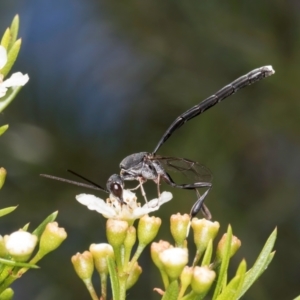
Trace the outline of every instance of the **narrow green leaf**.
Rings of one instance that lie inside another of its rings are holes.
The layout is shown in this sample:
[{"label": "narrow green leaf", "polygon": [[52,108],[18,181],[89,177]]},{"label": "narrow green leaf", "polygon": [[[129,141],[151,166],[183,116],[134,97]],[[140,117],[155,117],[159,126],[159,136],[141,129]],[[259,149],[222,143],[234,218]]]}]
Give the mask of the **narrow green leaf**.
[{"label": "narrow green leaf", "polygon": [[30,223],[28,223],[24,225],[22,229],[24,231],[28,231],[28,230]]},{"label": "narrow green leaf", "polygon": [[163,296],[162,300],[177,300],[179,292],[179,287],[178,282],[177,280],[173,280],[169,285],[164,295]]},{"label": "narrow green leaf", "polygon": [[11,33],[9,28],[7,28],[1,40],[1,45],[6,49],[7,49],[10,42],[11,37]]},{"label": "narrow green leaf", "polygon": [[7,176],[7,172],[6,169],[5,169],[2,167],[0,167],[0,189],[2,188],[5,182],[6,176]]},{"label": "narrow green leaf", "polygon": [[230,225],[229,224],[227,231],[227,235],[226,242],[224,248],[225,248],[224,255],[223,259],[222,260],[220,268],[216,285],[215,289],[212,300],[218,299],[217,298],[221,291],[225,281],[227,277],[227,271],[229,263],[230,258],[230,254],[232,237],[232,230]]},{"label": "narrow green leaf", "polygon": [[275,255],[276,251],[274,251],[270,253],[266,262],[264,266],[264,269],[263,267],[259,276],[265,271],[273,259]]},{"label": "narrow green leaf", "polygon": [[44,231],[47,224],[54,221],[56,219],[58,212],[58,211],[55,212],[51,214],[31,233],[37,236],[39,239],[40,237]]},{"label": "narrow green leaf", "polygon": [[246,259],[243,259],[239,266],[237,271],[236,274],[237,275],[241,276],[240,283],[239,281],[239,286],[238,286],[236,294],[235,294],[233,299],[238,299],[238,295],[239,295],[242,289],[244,283],[246,271],[247,271],[247,264],[245,260]]},{"label": "narrow green leaf", "polygon": [[0,137],[9,127],[9,125],[7,124],[0,127]]},{"label": "narrow green leaf", "polygon": [[292,300],[300,300],[300,295],[295,298]]},{"label": "narrow green leaf", "polygon": [[213,247],[212,246],[212,240],[211,238],[208,244],[202,261],[201,266],[208,266],[210,264],[211,260]]},{"label": "narrow green leaf", "polygon": [[14,206],[12,207],[8,207],[0,210],[0,217],[1,217],[10,213],[15,210],[18,206]]},{"label": "narrow green leaf", "polygon": [[239,291],[242,287],[244,281],[246,270],[246,261],[244,260],[243,259],[239,266],[235,276],[229,283],[219,296],[218,295],[217,300],[233,300],[237,299],[237,296]]},{"label": "narrow green leaf", "polygon": [[116,266],[115,262],[111,257],[107,257],[107,263],[110,277],[112,292],[113,299],[119,300],[120,298],[120,291],[118,277],[116,270]]},{"label": "narrow green leaf", "polygon": [[12,47],[13,45],[16,41],[18,35],[19,27],[19,15],[16,15],[13,20],[10,27],[10,33],[11,37],[10,42],[7,49],[8,49],[8,52]]},{"label": "narrow green leaf", "polygon": [[12,46],[10,50],[7,55],[8,56],[8,60],[7,62],[1,71],[1,72],[4,76],[4,77],[8,74],[12,67],[19,53],[21,45],[21,39],[18,39]]},{"label": "narrow green leaf", "polygon": [[264,246],[257,259],[252,268],[246,273],[244,283],[240,293],[238,299],[244,295],[244,294],[258,278],[264,271],[272,260],[273,257],[275,253],[271,253],[272,249],[273,249],[277,234],[277,229],[275,228],[276,229],[272,232]]},{"label": "narrow green leaf", "polygon": [[5,265],[13,266],[18,267],[23,267],[36,269],[40,268],[36,265],[35,265],[27,263],[23,263],[9,260],[1,258],[0,259],[0,263],[1,263]]},{"label": "narrow green leaf", "polygon": [[15,87],[9,88],[9,89],[5,96],[0,99],[0,113],[10,104],[22,87],[23,86],[18,86],[20,87]]}]

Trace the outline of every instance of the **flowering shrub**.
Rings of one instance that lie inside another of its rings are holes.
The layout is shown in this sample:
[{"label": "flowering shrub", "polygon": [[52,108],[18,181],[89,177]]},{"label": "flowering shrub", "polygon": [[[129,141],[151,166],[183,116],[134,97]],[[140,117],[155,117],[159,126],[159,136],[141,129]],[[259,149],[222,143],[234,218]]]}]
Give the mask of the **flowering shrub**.
[{"label": "flowering shrub", "polygon": [[[63,242],[67,235],[63,228],[59,228],[57,223],[53,222],[58,214],[55,212],[45,219],[32,233],[28,232],[28,224],[24,226],[20,229],[4,237],[0,236],[0,299],[8,300],[13,298],[14,293],[10,286],[15,280],[19,278],[30,269],[35,269],[39,267],[35,264],[42,259],[45,255],[54,250]],[[21,45],[21,40],[17,39],[19,24],[19,19],[16,15],[11,25],[5,32],[1,40],[0,51],[0,111],[1,113],[15,97],[22,87],[28,82],[29,78],[27,74],[24,75],[20,72],[14,73],[7,80],[6,77],[13,65],[18,55]],[[7,173],[3,167],[0,167],[0,189],[3,187]],[[14,211],[17,207],[9,207],[0,210],[0,217],[8,214]],[[8,125],[4,125],[0,127],[0,136],[8,129]]]},{"label": "flowering shrub", "polygon": [[[150,248],[152,260],[158,269],[162,278],[163,288],[154,288],[156,292],[162,295],[162,299],[203,299],[209,292],[213,299],[221,300],[230,299],[239,299],[249,288],[268,266],[274,255],[272,251],[276,236],[276,229],[271,235],[253,267],[247,271],[245,259],[241,262],[234,277],[229,281],[227,274],[230,259],[241,246],[240,240],[232,235],[232,231],[230,226],[219,242],[213,260],[213,241],[216,237],[220,227],[219,223],[197,218],[190,219],[190,215],[172,215],[170,229],[175,242],[174,245],[166,241],[153,242],[157,234],[162,222],[160,218],[148,216],[148,213],[158,209],[160,205],[172,199],[172,194],[167,192],[162,193],[161,197],[150,201],[142,206],[138,203],[134,193],[124,190],[124,203],[122,203],[112,195],[105,201],[92,195],[80,194],[76,198],[80,203],[86,205],[89,209],[97,211],[107,218],[106,232],[108,243],[92,244],[89,251],[75,254],[71,259],[76,272],[86,286],[93,300],[99,299],[92,282],[94,267],[99,274],[101,283],[101,300],[108,299],[107,290],[108,275],[110,276],[113,299],[122,300],[126,298],[126,291],[136,283],[142,272],[142,268],[138,265],[138,259],[148,244],[152,243]],[[190,245],[186,242],[191,226],[196,252],[191,265],[189,265],[189,259]],[[132,256],[132,249],[138,239],[138,244],[135,252]],[[139,219],[138,226],[134,227],[134,219]]]}]

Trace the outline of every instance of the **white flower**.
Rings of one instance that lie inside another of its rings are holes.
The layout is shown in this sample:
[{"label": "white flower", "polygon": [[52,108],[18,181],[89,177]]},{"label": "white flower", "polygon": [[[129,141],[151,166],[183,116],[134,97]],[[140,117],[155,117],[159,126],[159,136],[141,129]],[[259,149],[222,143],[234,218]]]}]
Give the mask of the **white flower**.
[{"label": "white flower", "polygon": [[29,257],[33,251],[37,243],[37,236],[33,235],[32,234],[25,231],[20,230],[13,233],[9,235],[4,236],[4,241],[5,247],[9,255],[10,255],[19,261],[26,261]]},{"label": "white flower", "polygon": [[186,248],[177,248],[176,247],[172,248],[166,249],[159,254],[159,257],[163,264],[169,266],[167,265],[174,266],[182,266],[182,269],[188,262],[188,253]]},{"label": "white flower", "polygon": [[171,279],[175,279],[179,277],[187,263],[188,263],[188,252],[187,248],[177,248],[173,247],[175,248],[170,248],[163,251],[159,254],[159,258],[167,274]]},{"label": "white flower", "polygon": [[161,205],[171,200],[173,196],[170,192],[163,192],[158,199],[154,199],[148,202],[141,207],[140,203],[137,202],[137,199],[134,193],[128,190],[123,190],[123,197],[125,204],[121,205],[117,198],[115,198],[111,193],[106,202],[103,200],[93,195],[87,194],[81,194],[76,196],[77,201],[86,206],[91,210],[95,210],[100,213],[106,218],[124,220],[134,220],[140,218],[145,215],[151,212],[158,210]]},{"label": "white flower", "polygon": [[7,62],[7,53],[6,49],[2,46],[0,44],[0,98],[4,97],[9,87],[16,87],[23,86],[28,82],[29,78],[30,77],[26,74],[24,75],[20,72],[14,73],[10,78],[3,81],[3,76],[1,73],[1,71],[6,64]]}]

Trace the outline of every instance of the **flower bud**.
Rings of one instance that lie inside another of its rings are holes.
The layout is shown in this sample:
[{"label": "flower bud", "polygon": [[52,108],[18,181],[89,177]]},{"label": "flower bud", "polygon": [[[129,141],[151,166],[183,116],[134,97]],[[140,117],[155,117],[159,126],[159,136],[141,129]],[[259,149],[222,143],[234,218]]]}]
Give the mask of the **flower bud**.
[{"label": "flower bud", "polygon": [[181,291],[182,295],[183,295],[188,286],[191,284],[192,276],[193,276],[193,272],[194,268],[192,267],[185,266],[180,276],[181,287]]},{"label": "flower bud", "polygon": [[201,219],[193,218],[191,224],[192,229],[193,227],[194,235],[194,242],[196,246],[198,251],[202,254],[206,248],[211,238],[213,240],[217,234],[220,226],[218,222],[212,222],[208,220],[204,219]]},{"label": "flower bud", "polygon": [[83,280],[90,280],[94,270],[93,258],[92,254],[88,251],[86,251],[81,254],[79,253],[75,254],[77,255],[72,256],[71,261],[78,276]]},{"label": "flower bud", "polygon": [[58,223],[56,222],[52,222],[47,224],[44,231],[41,236],[40,241],[40,247],[39,251],[41,257],[52,251],[53,251],[60,246],[62,242],[66,239],[67,235],[67,234],[64,228],[62,228],[58,227]]},{"label": "flower bud", "polygon": [[8,288],[4,290],[0,295],[0,299],[3,300],[9,300],[13,299],[14,293],[14,291],[10,288]]},{"label": "flower bud", "polygon": [[27,261],[30,257],[37,243],[38,237],[29,233],[21,230],[15,232],[10,235],[8,235],[4,236],[4,241],[5,247],[9,255],[16,261],[23,262]]},{"label": "flower bud", "polygon": [[[218,244],[217,248],[216,255],[218,261],[222,260],[224,256],[225,247],[227,236],[226,232],[222,237]],[[230,257],[232,257],[237,251],[240,247],[241,246],[241,242],[237,237],[233,236],[232,237],[230,248]]]},{"label": "flower bud", "polygon": [[2,167],[0,169],[0,190],[4,184],[7,173],[5,169]]},{"label": "flower bud", "polygon": [[151,244],[151,248],[150,253],[151,251],[151,257],[155,265],[161,270],[163,267],[163,265],[159,257],[159,254],[165,250],[170,248],[173,247],[171,244],[165,241],[160,240],[158,243],[155,242]]},{"label": "flower bud", "polygon": [[176,215],[172,215],[170,221],[170,223],[171,233],[175,241],[176,245],[182,247],[184,246],[184,242],[186,239],[187,234],[189,225],[190,223],[190,216],[187,214],[182,215],[178,213]]},{"label": "flower bud", "polygon": [[188,262],[188,252],[186,248],[170,248],[163,251],[159,254],[159,258],[161,261],[163,265],[164,269],[167,274],[171,279],[172,280],[177,279]]},{"label": "flower bud", "polygon": [[136,262],[133,267],[132,271],[130,273],[126,283],[126,290],[130,289],[137,281],[139,277],[142,272],[142,268],[139,266],[137,262]]},{"label": "flower bud", "polygon": [[106,225],[107,238],[109,243],[110,244],[111,244],[113,248],[119,248],[123,243],[126,237],[126,233],[128,228],[128,223],[125,221],[112,219],[108,219]]},{"label": "flower bud", "polygon": [[125,249],[127,249],[131,250],[134,245],[136,241],[136,230],[134,226],[130,226],[127,231],[126,237],[124,241],[124,245]]},{"label": "flower bud", "polygon": [[101,243],[99,244],[91,244],[89,250],[92,255],[94,260],[94,264],[99,274],[108,274],[108,270],[107,259],[109,257],[114,258],[114,252],[112,246],[106,243]]},{"label": "flower bud", "polygon": [[153,216],[149,217],[148,215],[144,215],[139,221],[138,228],[138,235],[139,243],[143,245],[146,245],[150,243],[156,236],[160,227],[161,223],[161,219]]},{"label": "flower bud", "polygon": [[216,276],[215,272],[211,270],[207,267],[206,266],[202,267],[195,266],[193,274],[191,284],[192,289],[195,293],[199,294],[203,297],[209,290]]}]

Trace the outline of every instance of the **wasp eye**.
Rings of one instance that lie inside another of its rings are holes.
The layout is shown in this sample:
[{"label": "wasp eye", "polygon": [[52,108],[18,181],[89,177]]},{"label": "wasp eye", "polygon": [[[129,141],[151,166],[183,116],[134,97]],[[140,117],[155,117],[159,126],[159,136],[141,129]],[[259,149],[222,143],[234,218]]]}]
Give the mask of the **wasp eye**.
[{"label": "wasp eye", "polygon": [[112,194],[113,194],[119,198],[123,197],[122,196],[123,190],[120,184],[116,183],[112,183],[110,187]]}]

